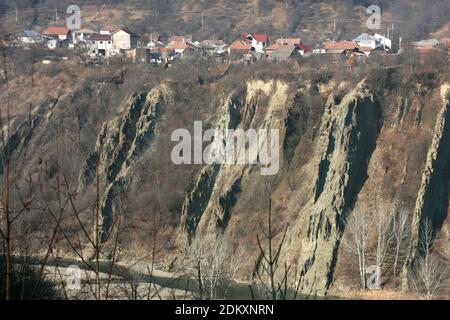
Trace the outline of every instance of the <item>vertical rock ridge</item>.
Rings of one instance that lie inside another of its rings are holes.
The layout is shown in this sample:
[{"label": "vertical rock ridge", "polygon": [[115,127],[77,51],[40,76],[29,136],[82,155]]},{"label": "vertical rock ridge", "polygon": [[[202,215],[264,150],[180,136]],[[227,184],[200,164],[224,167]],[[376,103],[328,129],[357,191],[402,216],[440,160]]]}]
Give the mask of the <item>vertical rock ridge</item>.
[{"label": "vertical rock ridge", "polygon": [[[215,165],[204,168],[193,189],[186,198],[183,206],[181,223],[184,233],[181,237],[187,245],[200,248],[205,241],[211,241],[225,232],[231,217],[232,210],[239,198],[239,193],[244,179],[251,171],[251,166],[243,164],[233,165]],[[230,101],[235,101],[232,97],[221,109],[216,126],[219,130],[224,127],[245,130],[249,128],[258,129],[282,128],[285,122],[284,118],[287,114],[285,109],[286,105],[288,85],[280,81],[269,81],[253,80],[246,84],[245,96],[241,100],[240,106],[232,105],[236,108],[230,108]],[[236,122],[232,125],[230,110],[238,111],[241,121]],[[191,220],[196,225],[188,225]]]},{"label": "vertical rock ridge", "polygon": [[346,213],[353,205],[357,195],[365,180],[368,161],[373,151],[378,133],[378,120],[379,114],[378,107],[371,93],[365,87],[365,83],[361,82],[358,87],[348,94],[337,105],[333,96],[329,97],[323,117],[316,149],[318,160],[315,165],[316,177],[314,197],[301,209],[302,214],[294,226],[289,232],[289,237],[284,251],[285,259],[298,260],[302,275],[302,291],[309,294],[325,294],[331,285],[341,236],[344,228]]},{"label": "vertical rock ridge", "polygon": [[410,252],[403,273],[403,287],[406,288],[408,284],[408,270],[416,257],[420,243],[422,229],[421,226],[425,219],[430,219],[435,230],[440,229],[447,216],[449,192],[448,187],[448,182],[450,178],[450,101],[449,97],[450,91],[450,85],[446,84],[441,87],[441,96],[443,101],[443,105],[436,121],[432,143],[429,149],[425,166],[422,175],[422,182],[417,197],[412,223],[412,239]]},{"label": "vertical rock ridge", "polygon": [[98,136],[95,149],[87,158],[79,177],[79,191],[83,192],[94,182],[97,170],[100,178],[105,177],[106,189],[101,197],[100,214],[101,233],[100,237],[101,241],[105,241],[111,224],[115,209],[114,200],[126,187],[129,183],[128,173],[132,165],[145,151],[154,137],[156,125],[162,115],[165,104],[173,103],[172,93],[168,87],[163,84],[153,89],[148,93],[134,94],[125,103],[125,111],[123,115],[103,124],[102,128]]}]

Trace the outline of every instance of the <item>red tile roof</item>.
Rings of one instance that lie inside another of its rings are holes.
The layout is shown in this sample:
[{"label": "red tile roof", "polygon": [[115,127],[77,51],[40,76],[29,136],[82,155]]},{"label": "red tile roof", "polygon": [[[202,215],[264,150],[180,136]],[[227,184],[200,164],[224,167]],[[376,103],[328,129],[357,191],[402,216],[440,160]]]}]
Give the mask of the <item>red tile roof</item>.
[{"label": "red tile roof", "polygon": [[231,44],[230,47],[231,50],[249,50],[253,47],[251,45],[241,41],[236,40],[236,41]]},{"label": "red tile roof", "polygon": [[168,48],[176,50],[181,50],[186,49],[189,47],[184,39],[183,40],[179,40],[173,41],[169,43]]},{"label": "red tile roof", "polygon": [[359,46],[356,42],[352,41],[348,41],[344,40],[345,41],[329,41],[325,42],[325,49],[328,50],[335,49],[348,50],[352,50],[359,47]]},{"label": "red tile roof", "polygon": [[171,36],[169,41],[171,42],[184,41],[186,40],[185,37],[181,36],[177,36],[173,35],[174,36]]},{"label": "red tile roof", "polygon": [[313,50],[302,42],[298,43],[300,44],[296,44],[296,47],[299,49],[304,51],[305,52],[309,52]]},{"label": "red tile roof", "polygon": [[42,32],[42,34],[49,36],[50,35],[54,35],[63,36],[68,34],[70,30],[66,27],[49,27]]},{"label": "red tile roof", "polygon": [[256,41],[261,42],[268,42],[269,38],[270,37],[266,34],[253,34],[251,35]]},{"label": "red tile roof", "polygon": [[230,49],[233,50],[250,50],[252,47],[250,42],[245,35],[241,35],[230,45]]},{"label": "red tile roof", "polygon": [[297,45],[301,42],[300,38],[283,38],[275,40],[275,43],[265,49],[269,51],[274,50],[281,48],[288,47],[292,47],[292,48]]}]

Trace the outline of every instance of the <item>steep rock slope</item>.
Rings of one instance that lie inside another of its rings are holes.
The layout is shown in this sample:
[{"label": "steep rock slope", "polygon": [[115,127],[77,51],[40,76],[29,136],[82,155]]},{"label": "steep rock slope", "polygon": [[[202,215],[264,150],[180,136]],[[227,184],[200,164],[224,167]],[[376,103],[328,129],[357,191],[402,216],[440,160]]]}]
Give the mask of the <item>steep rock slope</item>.
[{"label": "steep rock slope", "polygon": [[[243,179],[249,179],[253,170],[259,171],[250,165],[240,164],[234,165],[222,164],[213,164],[204,168],[193,189],[187,196],[183,205],[181,227],[183,231],[181,237],[187,244],[199,247],[206,241],[214,241],[226,231],[231,217],[231,212],[239,197],[239,193],[242,187]],[[228,98],[218,114],[215,126],[216,130],[221,131],[225,128],[230,129],[279,129],[281,134],[284,135],[283,123],[286,116],[285,106],[287,97],[288,84],[280,81],[249,81],[246,86],[244,96],[238,96],[233,94]],[[265,99],[268,104],[261,104]],[[251,146],[248,148],[255,148],[258,146]]]},{"label": "steep rock slope", "polygon": [[[109,109],[92,108],[100,93],[92,88],[78,88],[62,97],[41,101],[31,114],[31,127],[26,114],[16,118],[9,143],[18,155],[29,149],[23,172],[34,173],[37,166],[46,167],[41,202],[57,208],[54,189],[57,177],[70,179],[73,170],[74,197],[79,208],[95,208],[96,183],[100,184],[99,204],[101,237],[104,242],[115,218],[120,215],[125,222],[121,248],[132,259],[148,255],[154,238],[158,245],[158,267],[186,271],[183,256],[194,253],[215,254],[206,250],[217,241],[227,246],[226,260],[235,259],[245,252],[236,276],[239,280],[256,281],[256,272],[262,265],[256,236],[266,229],[269,198],[272,202],[273,226],[278,230],[288,229],[280,260],[299,272],[302,292],[310,294],[326,294],[335,286],[356,286],[351,277],[354,259],[344,252],[340,241],[346,232],[345,219],[356,205],[365,204],[371,213],[379,205],[405,207],[414,221],[413,249],[417,244],[424,217],[434,217],[438,249],[448,250],[449,221],[448,216],[449,110],[446,92],[438,99],[441,84],[432,83],[424,90],[416,86],[406,86],[401,97],[387,86],[381,88],[368,80],[355,83],[322,77],[311,79],[302,71],[289,76],[253,75],[254,64],[236,76],[232,69],[208,83],[199,78],[149,82],[148,90],[136,90],[136,84],[113,84],[115,103],[109,102]],[[170,133],[179,128],[190,129],[195,121],[202,120],[205,128],[224,129],[279,129],[279,171],[273,176],[261,176],[262,165],[239,164],[235,165],[222,164],[174,165],[170,153],[174,145]],[[78,231],[69,209],[64,225],[73,235]],[[54,224],[53,220],[34,212],[33,220],[46,221],[49,231]],[[89,246],[88,241],[81,239],[81,246]],[[46,230],[34,230],[39,236]]]},{"label": "steep rock slope", "polygon": [[[450,99],[449,101],[450,87],[447,83],[441,86],[442,107],[437,117],[432,143],[429,149],[420,187],[412,220],[412,242],[407,263],[405,267],[403,278],[403,286],[407,288],[408,276],[407,278],[408,269],[411,265],[419,252],[420,248],[420,242],[423,237],[423,227],[425,220],[429,220],[438,235],[448,215],[450,189],[449,191],[450,173]],[[444,244],[448,244],[448,239],[444,239]]]},{"label": "steep rock slope", "polygon": [[106,189],[101,197],[100,214],[100,241],[105,241],[111,225],[115,208],[114,203],[117,196],[126,189],[130,181],[128,174],[130,168],[137,159],[148,147],[155,135],[155,126],[164,110],[164,105],[172,102],[172,94],[167,86],[161,85],[147,93],[133,95],[125,102],[123,115],[104,123],[98,137],[94,152],[90,154],[83,168],[79,178],[79,191],[81,192],[85,190],[100,177],[105,177]]},{"label": "steep rock slope", "polygon": [[375,145],[378,129],[378,108],[371,93],[364,87],[364,83],[360,83],[355,89],[344,97],[340,103],[336,102],[334,96],[330,96],[323,117],[315,152],[316,157],[312,159],[310,163],[311,181],[315,181],[312,197],[301,210],[303,213],[295,224],[289,236],[286,251],[287,256],[299,257],[298,262],[304,275],[302,279],[303,292],[323,294],[330,287],[341,235],[344,227],[345,216],[353,204],[358,193],[366,177],[367,164]]}]

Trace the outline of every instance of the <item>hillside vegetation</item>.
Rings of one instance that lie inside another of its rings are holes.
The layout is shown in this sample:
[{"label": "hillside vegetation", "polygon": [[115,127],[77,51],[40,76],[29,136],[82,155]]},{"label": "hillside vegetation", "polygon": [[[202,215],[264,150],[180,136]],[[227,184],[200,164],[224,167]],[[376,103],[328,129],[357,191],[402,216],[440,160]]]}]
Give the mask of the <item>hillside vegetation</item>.
[{"label": "hillside vegetation", "polygon": [[[403,209],[413,227],[406,248],[398,263],[409,268],[418,255],[425,221],[432,221],[435,249],[443,259],[448,259],[449,237],[448,142],[448,95],[449,71],[437,55],[422,63],[405,53],[389,64],[331,64],[315,57],[281,64],[256,63],[249,66],[209,65],[203,62],[180,63],[168,69],[113,63],[93,69],[78,66],[69,61],[47,66],[36,64],[31,68],[15,68],[23,58],[14,53],[4,62],[9,71],[8,86],[3,81],[0,95],[2,122],[10,115],[9,138],[3,146],[3,161],[9,159],[14,179],[10,201],[13,209],[22,212],[14,224],[12,249],[16,252],[41,253],[49,249],[61,256],[95,258],[96,251],[92,238],[101,243],[100,255],[124,261],[154,257],[159,268],[184,272],[195,270],[196,257],[207,260],[221,251],[220,261],[239,261],[239,269],[232,276],[240,280],[255,281],[262,264],[257,239],[261,232],[256,226],[267,227],[267,212],[271,212],[276,230],[287,230],[280,260],[293,268],[288,280],[296,284],[295,274],[301,274],[300,289],[304,294],[324,294],[332,290],[340,291],[359,287],[357,258],[342,245],[342,239],[352,235],[346,223],[356,210],[363,210],[374,227],[379,212],[388,218]],[[177,128],[192,130],[194,121],[203,121],[205,129],[220,126],[244,129],[266,127],[279,129],[281,160],[278,175],[264,177],[254,166],[174,165],[171,160],[171,134]],[[393,274],[393,261],[389,258],[383,266],[383,286],[397,289],[402,278],[401,266]],[[375,226],[369,235],[367,263],[374,263],[377,240]]]},{"label": "hillside vegetation", "polygon": [[[313,45],[333,36],[334,22],[336,18],[336,37],[351,38],[366,30],[366,8],[372,4],[380,4],[382,11],[382,29],[377,32],[386,34],[394,23],[394,38],[402,36],[404,40],[419,39],[449,24],[450,4],[444,0],[429,1],[423,0],[364,1],[360,0],[319,1],[307,0],[254,0],[246,1],[204,0],[200,1],[174,0],[161,1],[119,0],[115,1],[77,1],[82,9],[84,27],[97,27],[103,25],[125,25],[139,34],[147,32],[158,32],[162,34],[190,34],[200,38],[221,38],[232,41],[238,34],[245,32],[267,32],[273,37],[298,35]],[[1,24],[4,33],[12,33],[25,28],[42,28],[55,22],[55,16],[59,17],[57,24],[63,23],[64,12],[71,1],[54,1],[50,0],[36,1],[17,0],[18,20],[16,24],[15,1],[9,0],[0,4]]]}]

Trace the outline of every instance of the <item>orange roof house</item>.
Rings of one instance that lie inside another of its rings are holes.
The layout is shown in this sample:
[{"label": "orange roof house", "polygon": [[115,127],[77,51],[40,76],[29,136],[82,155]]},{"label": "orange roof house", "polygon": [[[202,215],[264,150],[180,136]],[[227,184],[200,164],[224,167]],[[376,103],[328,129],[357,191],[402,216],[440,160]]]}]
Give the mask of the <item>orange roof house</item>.
[{"label": "orange roof house", "polygon": [[178,40],[170,42],[168,46],[168,48],[175,50],[184,50],[188,48],[188,45],[184,39],[180,40]]},{"label": "orange roof house", "polygon": [[352,41],[342,40],[344,41],[329,41],[325,42],[325,51],[326,53],[337,54],[341,54],[350,52],[361,49],[360,48],[359,46],[356,42]]},{"label": "orange roof house", "polygon": [[299,38],[280,38],[282,39],[277,39],[273,44],[265,48],[266,54],[270,57],[272,53],[276,50],[287,48],[291,48],[294,49],[297,45],[301,43],[301,39]]},{"label": "orange roof house", "polygon": [[300,38],[281,38],[274,41],[276,42],[274,43],[265,49],[268,50],[273,50],[286,46],[290,47],[294,47],[295,45],[300,44],[301,40]]},{"label": "orange roof house", "polygon": [[48,37],[51,37],[58,38],[59,41],[63,41],[69,39],[70,35],[70,29],[69,29],[66,27],[50,27],[43,30],[42,34]]},{"label": "orange roof house", "polygon": [[43,35],[50,36],[67,36],[71,30],[66,27],[48,27],[50,28],[46,28],[42,33]]},{"label": "orange roof house", "polygon": [[268,43],[269,41],[269,36],[266,34],[252,34],[247,36],[252,36],[255,40],[259,42],[263,42]]},{"label": "orange roof house", "polygon": [[63,27],[50,27],[41,32],[44,36],[53,38],[57,39],[60,43],[59,42],[59,46],[62,46],[66,41],[71,39],[71,32],[69,28]]},{"label": "orange roof house", "polygon": [[230,56],[234,59],[238,60],[243,58],[245,55],[249,54],[249,53],[252,48],[252,42],[244,35],[240,35],[239,37],[230,44],[229,49]]},{"label": "orange roof house", "polygon": [[351,50],[357,48],[359,48],[359,46],[356,42],[343,40],[344,41],[329,41],[325,42],[325,49],[328,50],[334,49]]},{"label": "orange roof house", "polygon": [[234,42],[230,44],[230,50],[239,50],[248,51],[252,48],[251,41],[247,39],[244,35],[240,35]]}]

